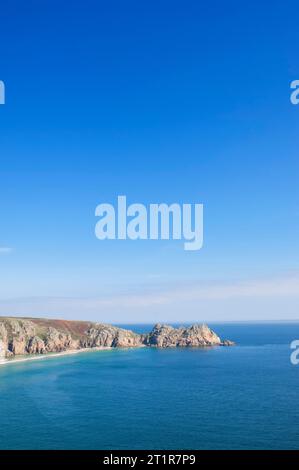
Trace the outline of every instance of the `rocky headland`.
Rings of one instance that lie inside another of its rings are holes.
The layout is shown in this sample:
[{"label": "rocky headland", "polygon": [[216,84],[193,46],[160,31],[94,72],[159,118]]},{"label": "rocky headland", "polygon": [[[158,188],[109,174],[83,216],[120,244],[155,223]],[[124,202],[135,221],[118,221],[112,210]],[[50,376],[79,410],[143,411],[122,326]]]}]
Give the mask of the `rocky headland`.
[{"label": "rocky headland", "polygon": [[189,327],[176,328],[166,325],[157,324],[149,334],[137,334],[132,331],[106,324],[81,321],[52,320],[48,319],[7,317],[0,317],[0,358],[13,358],[17,356],[32,355],[38,355],[71,351],[78,351],[93,348],[120,348],[153,347],[162,348],[228,346],[235,344],[228,340],[222,340],[207,325],[193,325]]}]

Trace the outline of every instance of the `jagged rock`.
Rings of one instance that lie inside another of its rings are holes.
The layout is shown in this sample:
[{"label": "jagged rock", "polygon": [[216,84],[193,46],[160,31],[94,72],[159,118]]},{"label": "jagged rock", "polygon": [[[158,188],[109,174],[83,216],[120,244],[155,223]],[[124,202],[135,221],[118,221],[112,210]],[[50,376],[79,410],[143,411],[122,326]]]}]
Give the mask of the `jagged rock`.
[{"label": "jagged rock", "polygon": [[222,344],[220,345],[225,346],[234,346],[235,344],[235,342],[228,340],[223,340]]},{"label": "jagged rock", "polygon": [[109,325],[101,324],[95,324],[86,331],[86,337],[81,342],[82,347],[136,347],[142,344],[140,335],[133,333],[132,331],[126,330]]},{"label": "jagged rock", "polygon": [[124,347],[122,348],[131,347],[137,347],[142,345],[142,340],[141,335],[136,334],[130,330],[118,329],[117,333],[112,345],[114,347]]},{"label": "jagged rock", "polygon": [[0,322],[0,358],[6,357],[6,355],[8,348],[8,343],[7,332],[5,327],[3,323]]},{"label": "jagged rock", "polygon": [[132,331],[105,324],[97,323],[57,320],[11,318],[5,317],[0,319],[0,358],[28,354],[40,354],[88,348],[106,347],[113,348],[124,348],[145,346],[162,348],[185,347],[203,347],[220,345],[225,346],[233,346],[233,342],[228,340],[222,341],[207,325],[195,325],[188,327],[173,328],[172,326],[157,324],[149,334],[137,334]]},{"label": "jagged rock", "polygon": [[46,334],[45,342],[45,350],[48,352],[59,352],[71,349],[77,349],[79,346],[79,341],[73,340],[70,334],[66,334],[58,331],[53,327],[49,327]]},{"label": "jagged rock", "polygon": [[9,350],[15,355],[22,355],[26,353],[26,337],[20,334],[19,333],[16,337],[12,338],[12,340],[9,344]]},{"label": "jagged rock", "polygon": [[0,339],[0,358],[6,357],[7,347],[7,346],[4,341]]},{"label": "jagged rock", "polygon": [[157,324],[153,329],[146,339],[146,344],[162,348],[179,347],[199,347],[219,345],[222,343],[220,339],[207,325],[194,325],[190,327],[186,327],[174,328],[170,326]]},{"label": "jagged rock", "polygon": [[30,339],[27,348],[27,352],[30,354],[42,354],[46,352],[46,349],[45,344],[43,340],[37,336],[34,336],[34,337]]}]

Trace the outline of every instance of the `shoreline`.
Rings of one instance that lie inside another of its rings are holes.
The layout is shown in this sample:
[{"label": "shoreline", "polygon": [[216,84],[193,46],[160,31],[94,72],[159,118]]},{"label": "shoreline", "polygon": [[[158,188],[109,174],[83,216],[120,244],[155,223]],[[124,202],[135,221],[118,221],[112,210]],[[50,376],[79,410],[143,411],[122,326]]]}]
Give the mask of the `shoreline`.
[{"label": "shoreline", "polygon": [[96,351],[111,350],[116,348],[108,347],[94,347],[92,348],[84,348],[58,352],[52,353],[41,354],[33,356],[27,357],[23,356],[19,358],[5,359],[0,359],[0,367],[3,366],[19,363],[37,360],[41,360],[60,357],[88,352]]}]

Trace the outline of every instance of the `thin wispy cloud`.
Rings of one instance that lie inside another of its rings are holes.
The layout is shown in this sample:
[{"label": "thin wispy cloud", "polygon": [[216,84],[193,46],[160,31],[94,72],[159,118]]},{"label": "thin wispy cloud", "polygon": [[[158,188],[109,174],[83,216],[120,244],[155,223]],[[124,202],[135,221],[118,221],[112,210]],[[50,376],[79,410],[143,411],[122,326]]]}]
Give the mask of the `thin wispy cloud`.
[{"label": "thin wispy cloud", "polygon": [[[166,318],[179,321],[190,318],[197,318],[197,314],[204,315],[208,312],[213,317],[222,312],[226,319],[231,319],[231,307],[235,309],[234,318],[243,319],[245,310],[249,320],[251,316],[250,305],[254,306],[255,312],[266,318],[277,317],[278,313],[282,319],[286,312],[284,306],[291,303],[290,317],[298,316],[297,309],[299,302],[299,275],[281,278],[244,281],[204,283],[194,283],[190,285],[174,285],[146,292],[139,291],[132,294],[120,294],[98,297],[31,297],[0,300],[0,314],[35,316],[52,316],[78,319],[95,318],[101,320],[119,322],[126,318],[126,322],[132,319],[143,321],[148,320],[162,320]],[[283,306],[283,311],[278,310]]]},{"label": "thin wispy cloud", "polygon": [[3,254],[9,254],[13,251],[11,247],[1,247],[0,245],[0,255]]}]

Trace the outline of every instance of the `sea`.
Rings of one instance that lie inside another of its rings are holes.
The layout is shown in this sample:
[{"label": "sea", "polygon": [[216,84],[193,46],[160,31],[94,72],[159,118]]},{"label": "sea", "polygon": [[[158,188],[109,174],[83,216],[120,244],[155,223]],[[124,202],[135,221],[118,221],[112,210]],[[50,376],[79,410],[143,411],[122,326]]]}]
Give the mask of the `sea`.
[{"label": "sea", "polygon": [[[102,449],[106,450],[167,449],[191,450],[196,449],[299,449],[299,366],[291,363],[291,343],[299,337],[299,323],[227,323],[223,324],[210,324],[211,328],[223,338],[227,338],[238,343],[233,347],[220,347],[201,349],[156,349],[152,348],[103,350],[43,359],[0,366],[0,449]],[[121,325],[139,332],[151,330],[151,325]]]}]

